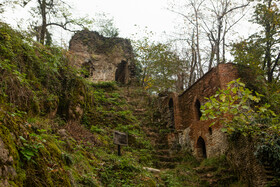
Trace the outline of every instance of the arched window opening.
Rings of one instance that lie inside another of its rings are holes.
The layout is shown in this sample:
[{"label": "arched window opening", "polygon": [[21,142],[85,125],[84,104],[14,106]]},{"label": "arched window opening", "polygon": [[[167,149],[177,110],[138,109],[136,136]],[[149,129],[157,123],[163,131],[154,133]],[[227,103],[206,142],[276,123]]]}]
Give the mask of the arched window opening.
[{"label": "arched window opening", "polygon": [[169,125],[168,125],[170,129],[175,129],[174,113],[174,105],[172,97],[169,101],[169,118],[168,122],[169,120]]},{"label": "arched window opening", "polygon": [[199,159],[203,159],[207,158],[206,149],[206,147],[204,139],[201,137],[199,137],[197,143],[197,155]]},{"label": "arched window opening", "polygon": [[82,74],[84,78],[88,78],[92,76],[93,76],[93,71],[94,73],[95,69],[91,60],[87,60],[89,61],[84,62],[81,67],[82,69],[81,74]]},{"label": "arched window opening", "polygon": [[195,103],[195,106],[197,114],[198,120],[200,120],[200,118],[202,115],[201,108],[200,110],[201,105],[199,100],[197,99]]}]

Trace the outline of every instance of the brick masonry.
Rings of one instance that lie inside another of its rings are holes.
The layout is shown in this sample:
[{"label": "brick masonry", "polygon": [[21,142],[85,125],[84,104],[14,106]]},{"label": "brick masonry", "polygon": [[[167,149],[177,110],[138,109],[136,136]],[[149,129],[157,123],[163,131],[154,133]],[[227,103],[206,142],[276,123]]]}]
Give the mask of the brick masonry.
[{"label": "brick masonry", "polygon": [[[205,97],[209,97],[215,94],[218,88],[225,88],[228,82],[238,78],[238,71],[234,64],[221,64],[217,67],[213,68],[184,92],[181,95],[171,94],[167,97],[163,103],[167,107],[171,107],[167,104],[173,101],[174,119],[174,132],[168,135],[168,140],[170,144],[177,142],[184,149],[191,150],[197,158],[206,158],[220,155],[225,153],[227,146],[227,141],[225,135],[220,130],[222,126],[218,123],[211,127],[208,126],[213,122],[211,121],[202,121],[199,119],[201,114],[199,109],[206,101]],[[168,122],[166,124],[172,124],[172,122]],[[173,118],[168,118],[169,121]],[[170,113],[166,116],[172,115]]]}]

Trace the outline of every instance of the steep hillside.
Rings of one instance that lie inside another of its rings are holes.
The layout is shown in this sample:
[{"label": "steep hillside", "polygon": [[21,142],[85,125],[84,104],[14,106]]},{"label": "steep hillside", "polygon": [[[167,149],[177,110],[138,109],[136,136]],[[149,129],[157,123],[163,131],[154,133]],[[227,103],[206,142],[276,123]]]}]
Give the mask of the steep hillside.
[{"label": "steep hillside", "polygon": [[[171,153],[166,141],[168,130],[159,110],[160,99],[148,95],[143,89],[133,86],[121,87],[111,82],[95,84],[80,76],[81,72],[71,66],[68,59],[71,54],[59,48],[47,47],[34,42],[24,33],[20,33],[11,29],[8,25],[0,22],[0,177],[0,186],[154,186],[203,186],[235,183],[236,178],[230,174],[231,171],[225,160],[204,161],[201,165],[187,152],[175,152]],[[113,144],[113,133],[117,130],[128,134],[128,146],[122,146],[122,156],[117,156],[117,146]]]},{"label": "steep hillside", "polygon": [[[141,128],[139,122],[132,113],[123,97],[119,96],[120,91],[114,83],[93,84],[77,75],[81,74],[69,65],[66,51],[56,48],[46,47],[34,42],[23,34],[11,29],[6,24],[0,23],[0,93],[0,113],[1,177],[0,186],[88,186],[122,184],[131,184],[154,185],[157,181],[150,173],[145,171],[142,166],[152,166],[150,161],[152,147]],[[123,157],[117,156],[117,149],[112,140],[113,130],[118,130],[129,134],[129,146],[123,148]]]}]

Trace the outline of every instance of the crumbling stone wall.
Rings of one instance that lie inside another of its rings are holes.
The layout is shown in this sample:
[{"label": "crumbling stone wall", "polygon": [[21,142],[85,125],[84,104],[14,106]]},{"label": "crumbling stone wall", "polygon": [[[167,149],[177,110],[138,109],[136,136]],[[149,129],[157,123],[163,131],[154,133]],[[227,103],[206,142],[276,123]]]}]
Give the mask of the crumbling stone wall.
[{"label": "crumbling stone wall", "polygon": [[229,146],[228,150],[226,154],[228,160],[235,171],[238,171],[238,174],[240,179],[248,184],[248,186],[254,186],[261,187],[270,186],[267,184],[268,180],[266,179],[270,179],[268,174],[272,174],[273,175],[272,171],[267,172],[269,171],[266,170],[264,165],[260,164],[259,160],[255,157],[254,153],[255,153],[256,142],[253,138],[249,137],[245,137],[240,135],[234,139],[229,142]]},{"label": "crumbling stone wall", "polygon": [[135,68],[134,57],[132,47],[130,42],[128,39],[118,38],[108,38],[104,37],[96,32],[85,30],[75,33],[70,42],[69,47],[70,51],[74,56],[72,59],[72,63],[77,67],[82,69],[82,75],[87,78],[88,78],[94,82],[105,81],[116,81],[121,83],[126,84],[134,78],[135,72]]}]

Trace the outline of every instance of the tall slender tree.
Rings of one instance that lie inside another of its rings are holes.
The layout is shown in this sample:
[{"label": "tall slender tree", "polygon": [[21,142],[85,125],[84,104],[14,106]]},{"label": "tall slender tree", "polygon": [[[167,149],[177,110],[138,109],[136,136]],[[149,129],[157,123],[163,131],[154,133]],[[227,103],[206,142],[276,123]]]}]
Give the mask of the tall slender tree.
[{"label": "tall slender tree", "polygon": [[69,5],[65,2],[61,0],[22,0],[22,7],[27,7],[25,6],[32,3],[36,6],[32,8],[30,12],[35,20],[34,19],[32,24],[31,25],[36,33],[37,39],[39,43],[45,44],[47,36],[50,36],[48,29],[50,26],[54,26],[62,28],[65,30],[73,32],[77,30],[73,26],[78,26],[79,28],[83,28],[87,27],[91,25],[93,21],[89,19],[83,18],[74,19],[71,12],[70,13],[71,6]]},{"label": "tall slender tree", "polygon": [[255,10],[252,21],[260,26],[260,31],[252,35],[247,39],[235,44],[234,43],[233,53],[235,57],[235,62],[243,64],[248,65],[255,69],[259,69],[263,71],[268,82],[271,83],[279,80],[280,74],[280,11],[280,0],[263,0],[255,4]]},{"label": "tall slender tree", "polygon": [[[194,75],[196,75],[196,79],[202,76],[204,72],[211,69],[215,64],[224,63],[226,62],[226,51],[228,34],[233,28],[245,15],[244,10],[250,3],[246,0],[243,1],[235,0],[174,0],[172,5],[169,10],[181,16],[184,20],[186,30],[183,36],[186,46],[191,49],[192,60],[191,71],[196,71],[189,74],[191,74],[189,83],[195,81]],[[178,37],[182,37],[182,33],[181,35]]]}]

